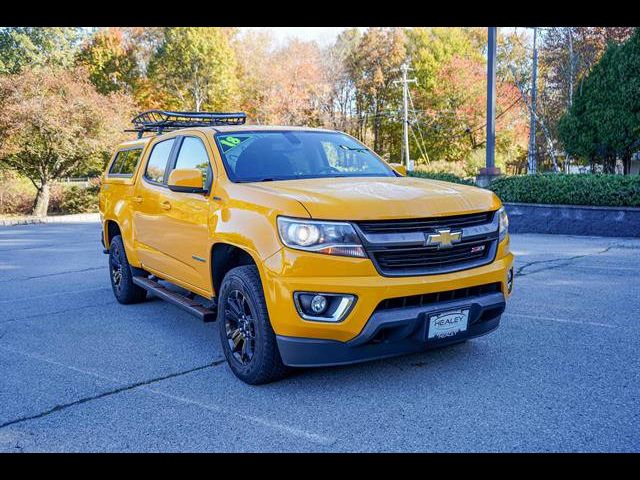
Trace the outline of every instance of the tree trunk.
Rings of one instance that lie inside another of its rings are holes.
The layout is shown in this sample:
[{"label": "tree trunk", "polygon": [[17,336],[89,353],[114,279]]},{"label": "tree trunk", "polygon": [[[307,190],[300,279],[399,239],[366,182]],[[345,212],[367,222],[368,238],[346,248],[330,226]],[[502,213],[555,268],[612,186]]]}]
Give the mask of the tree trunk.
[{"label": "tree trunk", "polygon": [[569,110],[572,106],[573,102],[574,74],[575,65],[574,62],[573,36],[573,27],[567,27],[568,31],[569,49],[569,73],[568,104]]},{"label": "tree trunk", "polygon": [[616,156],[614,155],[607,155],[604,159],[604,173],[611,174],[615,174]]},{"label": "tree trunk", "polygon": [[47,215],[50,197],[50,186],[47,182],[43,182],[37,192],[35,203],[32,214],[38,217],[46,217]]},{"label": "tree trunk", "polygon": [[553,170],[556,174],[558,171],[558,164],[553,141],[550,132],[542,118],[533,110],[531,103],[527,98],[524,88],[518,79],[514,68],[512,66],[511,69],[515,84],[519,91],[522,99],[526,107],[537,124],[541,127],[548,146],[548,152],[552,159]]},{"label": "tree trunk", "polygon": [[374,126],[373,133],[374,137],[373,141],[374,145],[374,151],[377,152],[381,152],[381,149],[379,144],[380,138],[380,118],[379,113],[377,107],[374,113],[374,123],[373,128]]},{"label": "tree trunk", "polygon": [[622,157],[623,169],[623,173],[624,175],[628,175],[630,174],[631,160],[631,154],[626,154]]}]

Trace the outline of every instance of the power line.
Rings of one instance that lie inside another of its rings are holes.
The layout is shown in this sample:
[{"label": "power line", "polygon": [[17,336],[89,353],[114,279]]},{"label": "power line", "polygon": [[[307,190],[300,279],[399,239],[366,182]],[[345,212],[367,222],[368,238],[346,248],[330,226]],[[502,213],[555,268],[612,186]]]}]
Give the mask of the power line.
[{"label": "power line", "polygon": [[[423,137],[421,128],[416,123],[418,131],[420,135],[421,143],[417,138],[413,130],[413,126],[411,126],[412,132],[417,143],[419,149],[421,153],[426,159],[428,164],[430,162],[427,151],[426,144]],[[412,111],[414,115],[414,119],[418,119],[416,114],[411,94],[408,92],[409,99]]]},{"label": "power line", "polygon": [[[486,122],[483,122],[473,127],[467,128],[462,132],[453,135],[448,138],[453,139],[458,138],[464,135],[468,135],[469,133],[473,133],[477,131],[486,127]],[[516,105],[522,101],[522,99],[519,95],[519,97],[501,112],[496,116],[496,120],[504,115]],[[426,126],[433,130],[438,130],[444,127],[438,125],[433,126]]]},{"label": "power line", "polygon": [[412,126],[410,124],[410,129],[418,147],[418,149],[420,153],[423,158],[426,158],[427,162],[428,163],[429,163],[429,159],[428,154],[423,148],[419,139],[418,139]]},{"label": "power line", "polygon": [[408,84],[417,82],[415,78],[411,79],[406,78],[409,70],[414,70],[405,63],[400,68],[402,75],[402,81],[397,80],[392,83],[396,84],[401,82],[403,86],[403,130],[404,146],[406,165],[408,171],[413,171],[413,163],[410,158],[408,130],[409,130],[408,109]]}]

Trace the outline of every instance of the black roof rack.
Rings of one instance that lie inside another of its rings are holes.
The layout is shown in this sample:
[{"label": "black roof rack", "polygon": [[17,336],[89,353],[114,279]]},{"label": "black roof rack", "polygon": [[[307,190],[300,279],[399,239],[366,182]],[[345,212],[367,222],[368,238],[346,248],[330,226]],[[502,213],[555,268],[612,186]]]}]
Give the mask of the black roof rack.
[{"label": "black roof rack", "polygon": [[126,131],[137,132],[139,138],[146,132],[154,132],[160,134],[164,132],[183,128],[194,127],[202,127],[222,125],[240,125],[245,123],[246,119],[246,114],[242,112],[227,113],[211,112],[166,111],[162,110],[151,110],[140,113],[131,120],[135,128]]}]

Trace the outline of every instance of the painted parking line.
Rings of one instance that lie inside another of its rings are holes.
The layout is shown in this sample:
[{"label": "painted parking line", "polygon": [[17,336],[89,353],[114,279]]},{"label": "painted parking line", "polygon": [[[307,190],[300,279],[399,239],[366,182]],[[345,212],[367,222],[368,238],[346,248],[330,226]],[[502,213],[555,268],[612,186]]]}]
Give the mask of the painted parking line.
[{"label": "painted parking line", "polygon": [[[266,418],[238,413],[216,404],[209,404],[178,395],[174,395],[150,386],[149,384],[159,382],[166,378],[154,379],[129,386],[119,379],[96,372],[72,366],[53,360],[42,355],[21,350],[5,345],[0,345],[1,350],[60,367],[107,382],[123,386],[103,395],[98,395],[95,399],[129,390],[142,390],[187,405],[195,406],[207,411],[221,414],[226,417],[236,417],[253,423],[277,432],[283,435],[303,439],[316,444],[328,446],[334,443],[336,439],[298,428]],[[73,406],[94,400],[94,397],[74,402]],[[43,416],[62,409],[59,407],[55,407],[49,411],[45,412]],[[214,362],[214,366],[225,364],[224,360],[218,360]],[[41,415],[33,415],[34,420]],[[203,368],[197,366],[197,371]],[[6,424],[18,423],[14,421]]]},{"label": "painted parking line", "polygon": [[561,319],[559,318],[534,315],[521,314],[508,312],[503,315],[510,317],[517,317],[538,320],[553,321],[553,322],[574,324],[585,325],[610,328],[615,329],[621,328],[618,326],[596,322],[585,321],[566,319]]},{"label": "painted parking line", "polygon": [[31,320],[35,319],[46,320],[53,316],[76,311],[81,310],[98,309],[108,305],[112,305],[116,302],[114,300],[110,300],[105,302],[99,303],[92,303],[88,305],[83,305],[64,309],[55,311],[48,311],[46,315],[43,315],[41,312],[36,314],[32,314],[6,319],[0,320],[0,325],[18,321],[27,320]]},{"label": "painted parking line", "polygon": [[611,271],[627,271],[638,272],[638,267],[626,267],[612,266],[604,264],[605,265],[572,265],[567,268],[588,269],[593,269]]},{"label": "painted parking line", "polygon": [[335,439],[294,427],[289,426],[275,421],[256,416],[243,414],[232,412],[218,405],[205,403],[181,396],[168,393],[157,389],[146,386],[140,388],[140,389],[183,403],[196,406],[206,410],[218,413],[222,413],[226,416],[232,415],[255,424],[280,432],[286,435],[304,439],[310,442],[322,445],[330,445],[334,443]]},{"label": "painted parking line", "polygon": [[64,291],[56,292],[48,294],[31,296],[20,298],[14,298],[6,300],[0,300],[0,304],[5,303],[13,303],[23,301],[30,302],[36,299],[54,297],[64,295],[83,293],[95,291],[107,290],[111,290],[111,287],[97,287],[95,288],[83,289],[79,289],[68,291]]}]

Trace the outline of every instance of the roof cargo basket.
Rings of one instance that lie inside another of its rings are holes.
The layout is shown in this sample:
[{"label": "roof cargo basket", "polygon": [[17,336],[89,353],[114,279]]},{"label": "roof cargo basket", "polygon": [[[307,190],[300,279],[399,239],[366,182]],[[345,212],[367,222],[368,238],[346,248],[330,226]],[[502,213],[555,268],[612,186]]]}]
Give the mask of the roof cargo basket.
[{"label": "roof cargo basket", "polygon": [[164,132],[183,128],[194,127],[204,127],[224,125],[240,125],[245,123],[246,119],[246,114],[242,112],[226,113],[206,112],[171,111],[157,110],[151,110],[140,113],[131,120],[135,128],[126,131],[137,132],[139,138],[146,132],[153,132],[160,134]]}]

